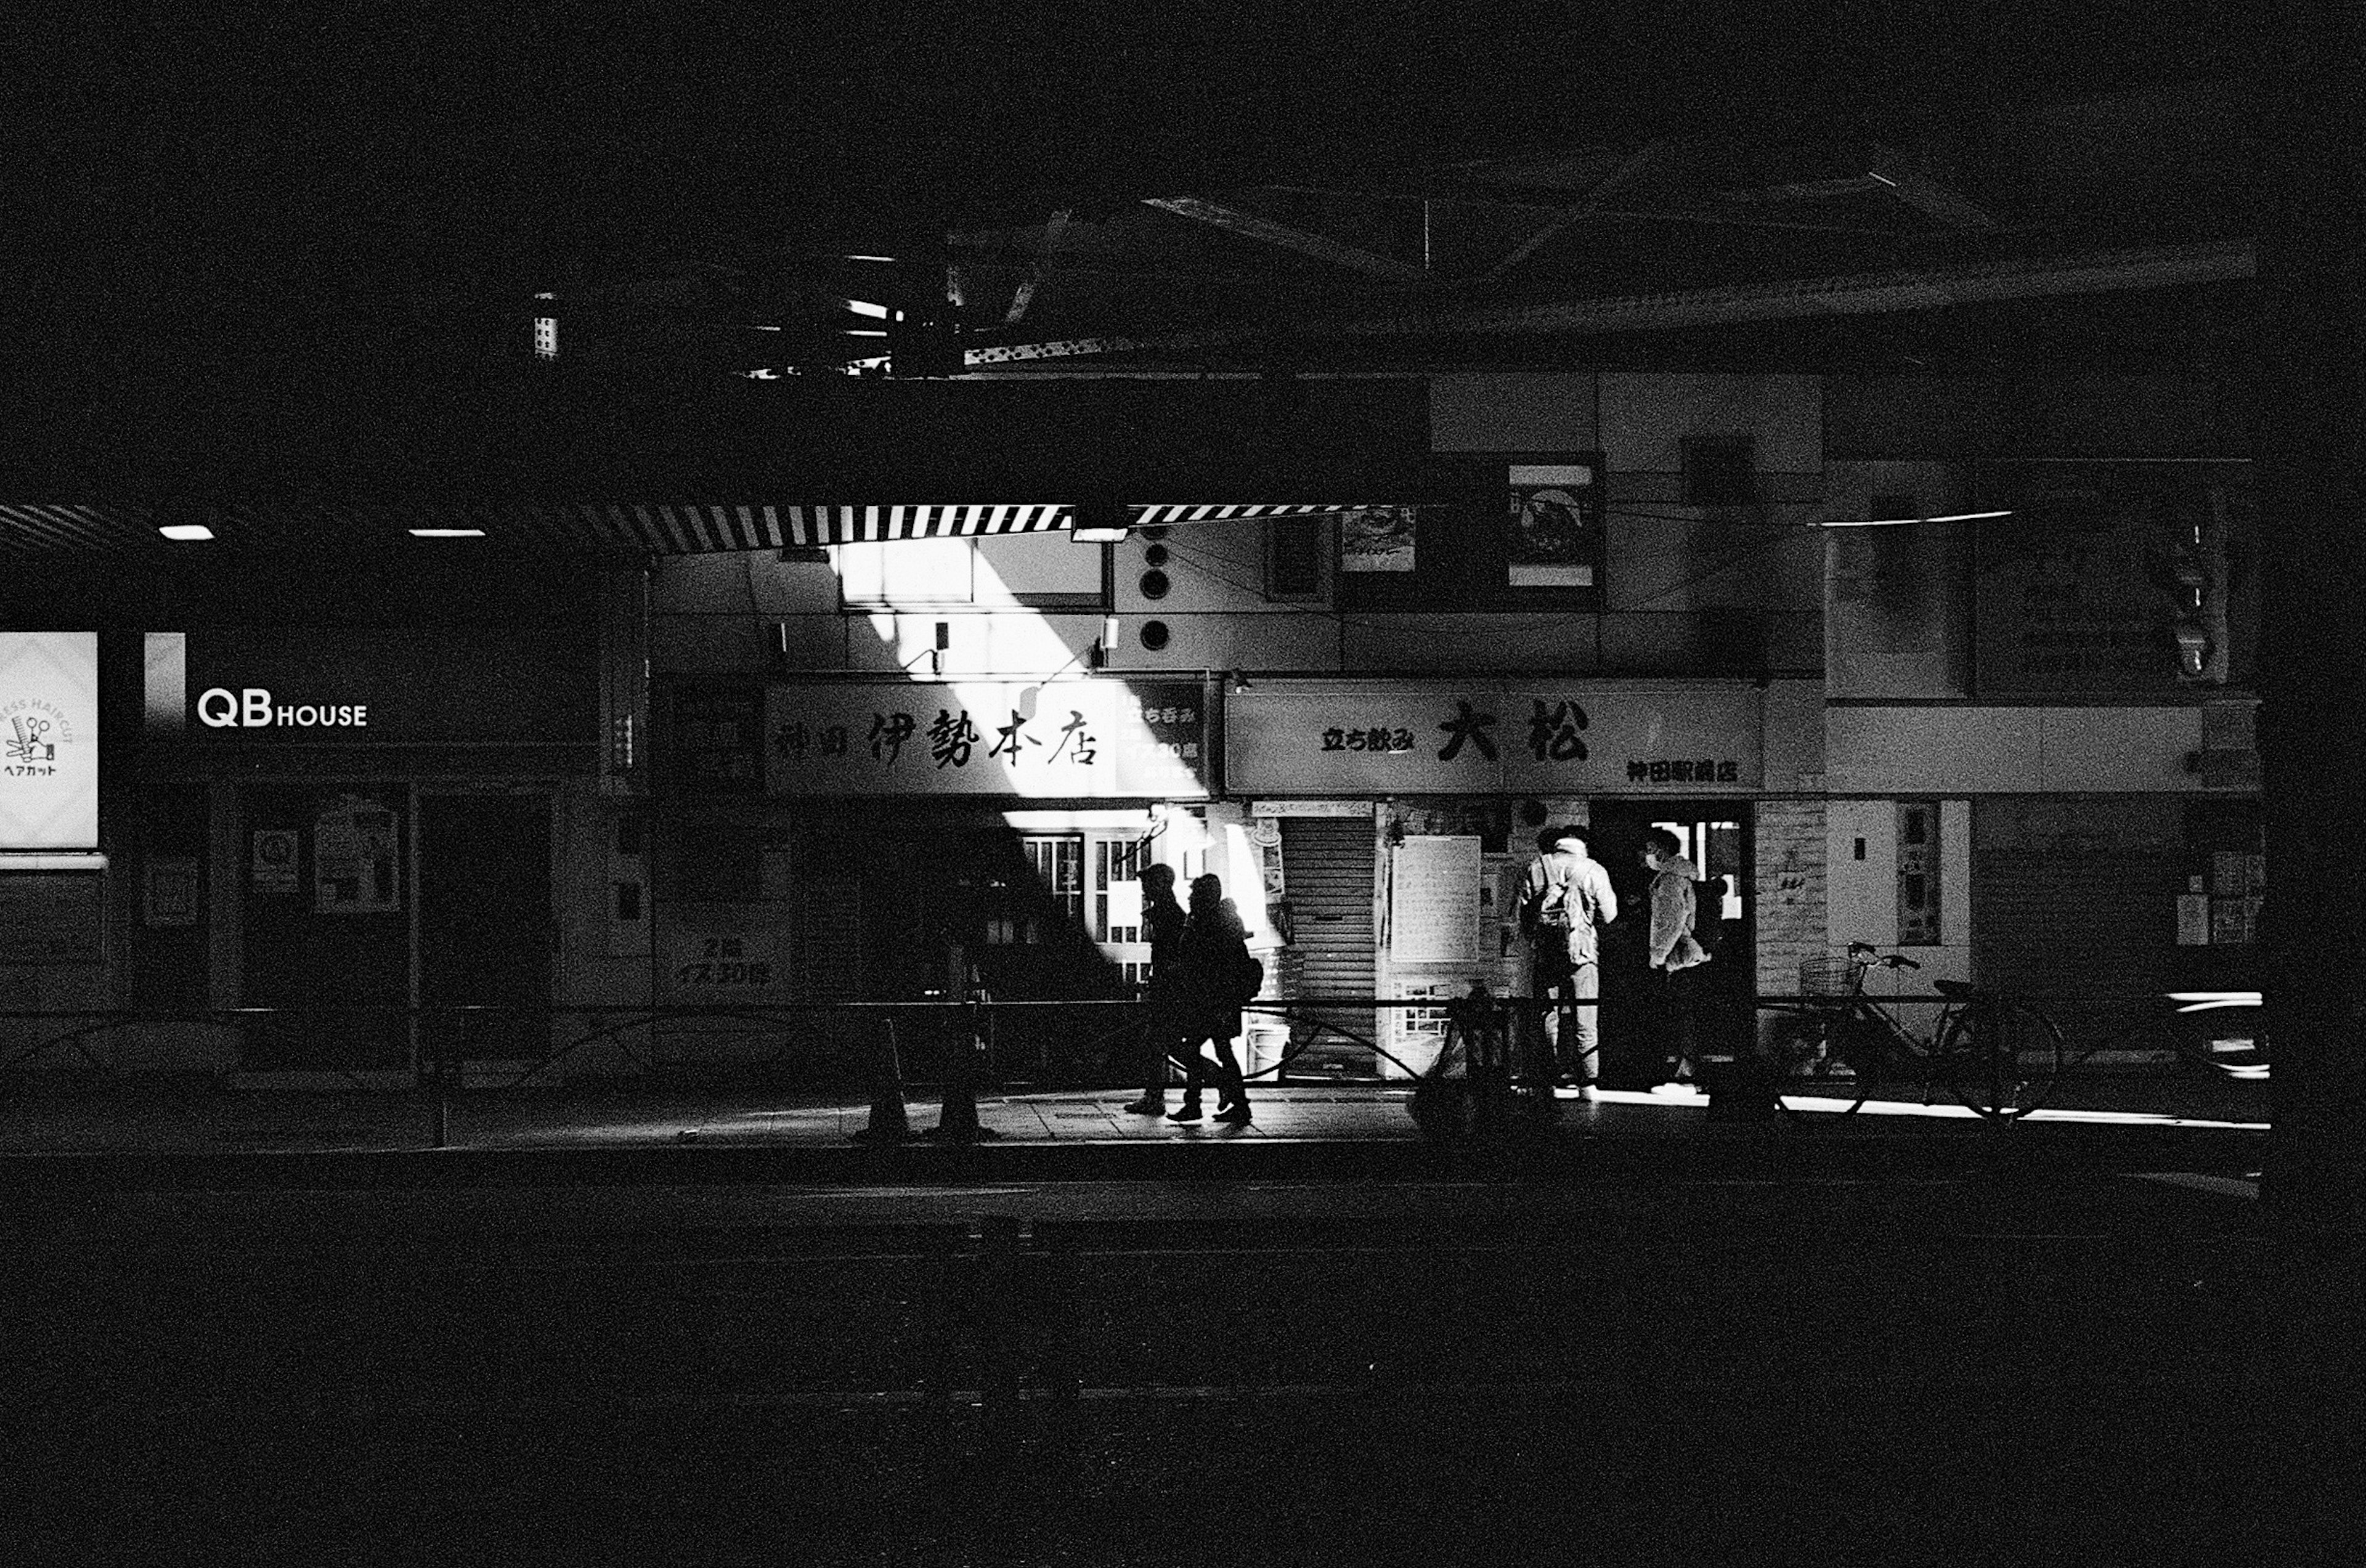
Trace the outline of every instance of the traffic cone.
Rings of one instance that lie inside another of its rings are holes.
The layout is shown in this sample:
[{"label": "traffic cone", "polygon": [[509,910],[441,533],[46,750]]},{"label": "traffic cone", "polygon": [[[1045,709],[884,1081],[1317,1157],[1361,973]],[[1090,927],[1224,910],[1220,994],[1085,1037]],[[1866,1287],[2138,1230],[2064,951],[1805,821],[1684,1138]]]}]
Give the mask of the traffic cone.
[{"label": "traffic cone", "polygon": [[901,1142],[912,1134],[907,1116],[894,1017],[885,1020],[880,1042],[872,1055],[870,1114],[867,1125],[851,1134],[856,1142],[883,1143]]},{"label": "traffic cone", "polygon": [[977,1010],[975,1003],[964,1004],[955,1028],[955,1036],[945,1055],[941,1107],[939,1123],[920,1135],[946,1142],[972,1143],[999,1135],[983,1126],[978,1119],[976,1088],[978,1060],[984,1050],[977,1031]]}]

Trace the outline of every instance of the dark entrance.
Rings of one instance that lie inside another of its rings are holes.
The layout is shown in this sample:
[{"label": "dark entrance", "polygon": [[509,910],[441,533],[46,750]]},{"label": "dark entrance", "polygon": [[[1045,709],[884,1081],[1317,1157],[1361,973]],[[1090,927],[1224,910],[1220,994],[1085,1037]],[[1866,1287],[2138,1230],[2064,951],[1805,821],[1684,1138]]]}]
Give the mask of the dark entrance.
[{"label": "dark entrance", "polygon": [[237,840],[243,886],[242,1004],[281,1010],[242,1025],[241,1066],[254,1072],[402,1071],[409,1067],[410,927],[406,789],[392,784],[254,785],[242,792],[243,829]]},{"label": "dark entrance", "polygon": [[[449,1058],[526,1060],[543,1056],[553,1040],[547,1015],[555,932],[551,897],[551,806],[546,795],[478,794],[421,796],[419,953],[422,1050],[441,1051]],[[459,1018],[445,1009],[472,1003],[499,1010],[469,1018],[463,1034]]]},{"label": "dark entrance", "polygon": [[[1750,802],[1740,800],[1597,800],[1591,808],[1589,853],[1605,864],[1619,901],[1620,918],[1604,933],[1602,967],[1603,1083],[1614,1089],[1645,1088],[1660,1079],[1666,1025],[1647,965],[1650,872],[1640,860],[1644,834],[1656,825],[1676,833],[1699,881],[1726,878],[1727,897],[1713,936],[1713,961],[1686,974],[1696,1040],[1712,1054],[1737,1051],[1748,1037],[1755,984],[1752,925],[1752,826]],[[1695,889],[1705,904],[1711,889]]]}]

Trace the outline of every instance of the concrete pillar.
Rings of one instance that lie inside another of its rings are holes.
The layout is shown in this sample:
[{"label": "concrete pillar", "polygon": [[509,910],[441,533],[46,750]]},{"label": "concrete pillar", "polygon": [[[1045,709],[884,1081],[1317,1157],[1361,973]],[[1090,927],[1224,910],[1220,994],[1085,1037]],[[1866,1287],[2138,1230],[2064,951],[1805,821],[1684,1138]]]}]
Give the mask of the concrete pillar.
[{"label": "concrete pillar", "polygon": [[2366,1213],[2366,135],[2355,113],[2356,84],[2366,73],[2358,17],[2294,7],[2315,20],[2283,39],[2279,104],[2262,161],[2270,183],[2261,235],[2262,333],[2250,371],[2259,439],[2262,703],[2258,726],[2270,886],[2262,911],[2263,972],[2276,1089],[2270,1194],[2282,1214],[2311,1224],[2356,1224]]}]

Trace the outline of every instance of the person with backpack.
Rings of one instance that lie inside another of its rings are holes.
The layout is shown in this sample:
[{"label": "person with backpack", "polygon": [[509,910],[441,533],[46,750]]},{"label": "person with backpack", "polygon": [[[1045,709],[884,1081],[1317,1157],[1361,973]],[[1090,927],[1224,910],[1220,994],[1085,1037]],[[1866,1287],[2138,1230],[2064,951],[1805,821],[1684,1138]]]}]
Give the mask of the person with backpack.
[{"label": "person with backpack", "polygon": [[1530,946],[1532,995],[1550,1003],[1543,1017],[1545,1056],[1559,1085],[1577,1087],[1583,1097],[1592,1099],[1599,1074],[1599,927],[1617,919],[1617,901],[1606,868],[1586,854],[1588,836],[1583,828],[1562,824],[1544,829],[1536,839],[1539,852],[1524,873],[1519,908],[1520,928]]},{"label": "person with backpack", "polygon": [[1216,1120],[1238,1126],[1252,1121],[1243,1070],[1233,1045],[1243,1029],[1242,1008],[1262,988],[1263,966],[1247,950],[1245,928],[1234,903],[1223,896],[1221,877],[1208,873],[1194,879],[1190,886],[1189,912],[1179,948],[1184,992],[1180,998],[1187,1076],[1182,1105],[1166,1118],[1178,1123],[1201,1121],[1201,1097],[1209,1065],[1200,1051],[1203,1043],[1214,1051],[1219,1096]]}]

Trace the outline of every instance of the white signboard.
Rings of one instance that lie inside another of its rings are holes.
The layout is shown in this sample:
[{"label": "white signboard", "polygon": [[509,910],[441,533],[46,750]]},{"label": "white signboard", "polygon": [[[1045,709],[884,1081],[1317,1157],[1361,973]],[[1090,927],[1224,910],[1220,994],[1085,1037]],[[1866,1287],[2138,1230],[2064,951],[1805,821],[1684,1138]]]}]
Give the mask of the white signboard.
[{"label": "white signboard", "polygon": [[764,774],[769,794],[792,795],[977,795],[1018,797],[1188,799],[1206,797],[1204,690],[1199,682],[1077,680],[1037,682],[885,681],[771,687],[765,697]]},{"label": "white signboard", "polygon": [[0,850],[92,849],[96,847],[99,747],[97,704],[97,637],[95,632],[0,632]]},{"label": "white signboard", "polygon": [[300,891],[298,858],[298,835],[293,829],[264,829],[252,833],[251,882],[255,892],[268,894],[294,894]]},{"label": "white signboard", "polygon": [[1712,795],[1751,794],[1763,781],[1763,719],[1757,694],[1743,684],[1606,682],[1575,680],[1508,685],[1436,682],[1260,683],[1225,701],[1226,786],[1233,791],[1334,795],[1470,794]]},{"label": "white signboard", "polygon": [[1475,836],[1423,836],[1407,838],[1393,852],[1391,894],[1391,956],[1399,964],[1470,963],[1481,956],[1477,940],[1482,840]]}]

